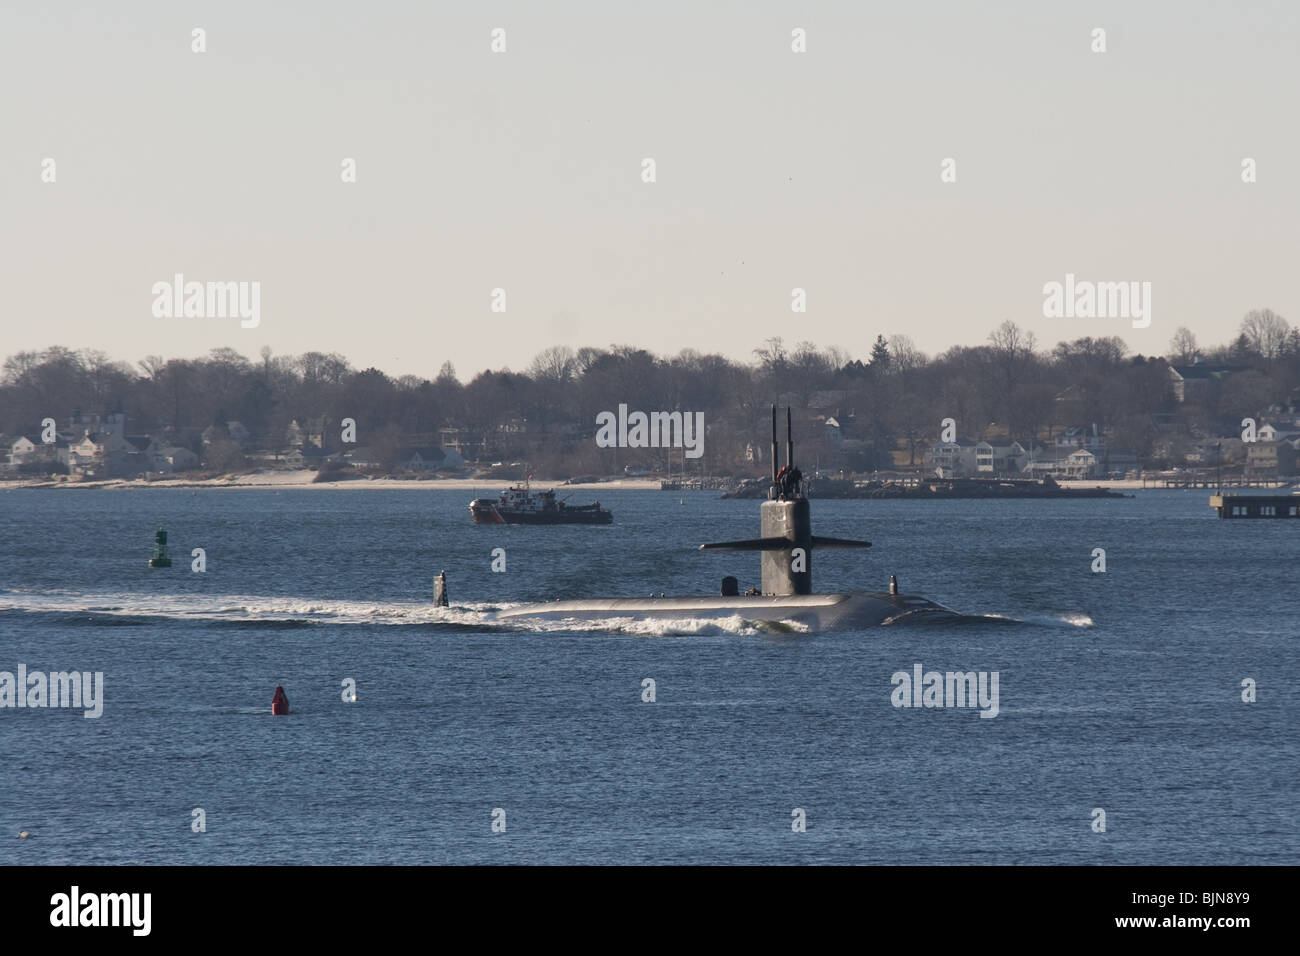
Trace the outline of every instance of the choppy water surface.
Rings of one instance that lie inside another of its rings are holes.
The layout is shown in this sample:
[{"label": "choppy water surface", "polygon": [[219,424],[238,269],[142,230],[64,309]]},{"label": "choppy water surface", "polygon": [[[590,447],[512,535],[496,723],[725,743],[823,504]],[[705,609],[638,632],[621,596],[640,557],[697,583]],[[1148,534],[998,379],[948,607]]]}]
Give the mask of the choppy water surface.
[{"label": "choppy water surface", "polygon": [[[103,717],[56,709],[0,709],[0,863],[525,862],[1300,863],[1297,627],[1300,521],[1217,521],[1202,492],[1150,492],[1126,501],[813,502],[816,533],[873,540],[871,551],[816,554],[818,590],[884,589],[892,571],[905,588],[961,611],[1014,620],[818,633],[733,620],[524,626],[495,622],[493,611],[514,602],[588,596],[714,593],[724,573],[757,584],[756,555],[696,552],[699,542],[757,536],[757,504],[689,493],[600,492],[616,516],[612,527],[474,527],[468,520],[469,491],[69,490],[0,492],[0,669],[103,671]],[[927,670],[999,672],[999,716],[983,720],[976,709],[895,709],[890,675],[919,663]],[[157,526],[170,531],[174,568],[146,567]],[[432,576],[447,569],[453,608],[431,608]],[[268,704],[277,683],[287,688],[293,713],[272,718]],[[206,549],[207,572],[189,571],[193,547]],[[1258,703],[1241,702],[1243,678],[1258,682]],[[1106,549],[1107,573],[1090,572],[1095,547]],[[204,808],[207,832],[191,832],[192,809]],[[807,833],[791,832],[793,809],[806,811]],[[506,573],[489,570],[496,547],[506,549]],[[1093,808],[1106,810],[1106,833],[1091,831]],[[493,809],[506,810],[506,833],[492,833]],[[343,679],[356,681],[358,701],[342,701]],[[654,679],[656,702],[642,702],[643,679]]]}]

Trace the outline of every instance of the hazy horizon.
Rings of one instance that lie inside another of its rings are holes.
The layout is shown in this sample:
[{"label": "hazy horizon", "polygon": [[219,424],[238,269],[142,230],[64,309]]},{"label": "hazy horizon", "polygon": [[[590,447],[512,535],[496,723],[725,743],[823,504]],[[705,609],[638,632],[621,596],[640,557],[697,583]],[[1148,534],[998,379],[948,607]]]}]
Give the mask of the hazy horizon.
[{"label": "hazy horizon", "polygon": [[[290,10],[237,2],[208,9],[150,2],[123,9],[0,10],[0,74],[15,93],[4,106],[2,278],[9,297],[3,355],[55,345],[99,349],[120,360],[203,355],[210,349],[341,352],[356,366],[432,378],[450,360],[464,381],[483,368],[523,370],[547,346],[630,344],[663,355],[690,348],[746,361],[767,337],[837,346],[864,360],[876,335],[904,333],[930,355],[956,344],[977,345],[1008,318],[1036,334],[1040,347],[1081,336],[1120,335],[1134,352],[1163,355],[1177,326],[1188,326],[1206,346],[1230,341],[1244,313],[1260,307],[1300,320],[1300,295],[1290,277],[1299,252],[1296,111],[1300,17],[1282,2],[1222,10],[1209,4],[1004,5],[970,10],[947,2],[877,10],[843,3],[537,7],[505,2],[485,9],[321,3]],[[1044,319],[1043,286],[1070,274],[1082,280],[1152,283],[1151,326],[1135,329],[1126,318]],[[188,280],[260,282],[260,320],[154,317],[152,286],[179,273]],[[791,313],[791,289],[806,289],[807,313]],[[791,52],[793,29],[807,30],[807,53]],[[506,53],[491,53],[492,29],[506,30]],[[642,182],[642,158],[655,158],[657,182]],[[506,289],[507,312],[490,311],[494,288]],[[206,53],[191,52],[193,28],[206,30]],[[356,159],[356,183],[341,182],[343,159]],[[941,162],[956,160],[956,182],[940,182]],[[1244,158],[1257,163],[1257,182],[1242,182]],[[1106,52],[1092,53],[1094,28],[1105,29]],[[56,182],[42,182],[44,159],[56,160]]]}]

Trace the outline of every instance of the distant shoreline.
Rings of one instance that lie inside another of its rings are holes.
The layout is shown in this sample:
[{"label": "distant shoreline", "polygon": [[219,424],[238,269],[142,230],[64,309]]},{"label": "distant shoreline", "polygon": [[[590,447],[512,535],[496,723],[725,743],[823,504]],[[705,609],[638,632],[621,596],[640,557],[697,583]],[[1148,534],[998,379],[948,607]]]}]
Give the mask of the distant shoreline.
[{"label": "distant shoreline", "polygon": [[[62,482],[45,479],[0,480],[0,490],[12,490],[21,488],[71,490],[80,489],[201,489],[222,488],[245,489],[298,490],[377,489],[384,490],[480,490],[491,494],[518,481],[509,479],[436,478],[428,479],[359,478],[337,481],[315,482],[316,469],[304,469],[230,475],[207,479],[165,478],[148,480],[136,478]],[[623,478],[600,482],[563,485],[558,482],[532,481],[536,487],[569,490],[659,490],[660,479],[633,479]]]},{"label": "distant shoreline", "polygon": [[[62,482],[40,479],[0,480],[0,490],[33,489],[101,490],[170,488],[175,489],[213,489],[329,490],[350,489],[383,490],[469,490],[492,494],[516,482],[508,479],[443,478],[410,480],[381,478],[315,482],[316,470],[304,469],[233,475],[204,479],[171,478],[163,479],[109,479],[97,481]],[[535,486],[563,491],[638,490],[660,490],[660,479],[640,478],[618,478],[594,483],[562,484],[558,482],[532,481]],[[1143,490],[1142,480],[1129,479],[1101,480],[1078,480],[1058,479],[1057,484],[1064,489],[1099,488],[1114,490]],[[1189,490],[1149,486],[1146,491]],[[1206,488],[1192,490],[1210,493]]]}]

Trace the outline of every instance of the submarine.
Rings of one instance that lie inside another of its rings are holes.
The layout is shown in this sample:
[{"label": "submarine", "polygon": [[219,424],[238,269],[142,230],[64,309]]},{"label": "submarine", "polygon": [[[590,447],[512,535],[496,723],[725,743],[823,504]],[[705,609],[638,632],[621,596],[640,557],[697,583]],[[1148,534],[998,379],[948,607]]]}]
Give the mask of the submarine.
[{"label": "submarine", "polygon": [[892,574],[887,592],[813,593],[812,554],[821,550],[870,548],[870,542],[812,535],[810,503],[805,493],[802,474],[795,466],[790,411],[787,407],[785,467],[777,468],[777,408],[772,406],[772,475],[767,499],[760,503],[760,538],[702,544],[699,550],[756,552],[760,553],[761,588],[741,595],[735,577],[724,577],[719,595],[578,599],[529,604],[498,611],[498,619],[588,620],[611,619],[716,619],[740,616],[744,621],[788,622],[818,630],[866,627],[960,619],[963,615],[923,597],[901,593]]}]

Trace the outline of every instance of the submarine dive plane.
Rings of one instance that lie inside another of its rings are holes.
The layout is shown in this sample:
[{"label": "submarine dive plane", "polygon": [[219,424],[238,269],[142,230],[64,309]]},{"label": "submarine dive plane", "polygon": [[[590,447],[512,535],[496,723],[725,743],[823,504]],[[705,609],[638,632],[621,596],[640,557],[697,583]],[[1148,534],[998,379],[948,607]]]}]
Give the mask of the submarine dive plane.
[{"label": "submarine dive plane", "polygon": [[760,504],[760,538],[704,544],[700,550],[758,551],[761,556],[761,593],[740,594],[735,577],[724,578],[719,596],[697,596],[558,600],[546,603],[522,605],[499,612],[498,618],[528,618],[558,620],[728,618],[738,616],[747,621],[787,621],[818,629],[864,627],[896,623],[956,619],[962,615],[923,597],[901,594],[892,575],[889,591],[817,594],[812,591],[812,555],[815,550],[871,547],[870,542],[812,535],[810,505],[804,491],[801,473],[794,465],[791,417],[787,408],[786,465],[777,470],[777,410],[772,406],[772,480],[767,499]]}]

